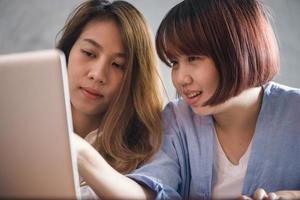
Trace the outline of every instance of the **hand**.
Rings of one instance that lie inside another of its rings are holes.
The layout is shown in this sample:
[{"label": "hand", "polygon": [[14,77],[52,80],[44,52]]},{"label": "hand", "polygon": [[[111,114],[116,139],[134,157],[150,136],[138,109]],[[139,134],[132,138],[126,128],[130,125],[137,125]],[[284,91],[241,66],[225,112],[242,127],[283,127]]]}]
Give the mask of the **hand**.
[{"label": "hand", "polygon": [[89,143],[74,133],[71,141],[75,143],[75,147],[77,152],[77,161],[79,173],[87,183],[101,199],[154,199],[154,195],[151,190],[143,187],[131,179],[125,176],[118,172],[110,166],[96,149],[92,147]]},{"label": "hand", "polygon": [[72,136],[72,141],[74,144],[77,156],[77,162],[79,171],[82,176],[81,172],[82,170],[82,169],[87,167],[89,163],[91,163],[94,159],[95,158],[99,157],[102,158],[100,154],[96,151],[92,145],[91,145],[85,140],[78,135],[74,133]]},{"label": "hand", "polygon": [[291,191],[293,190],[288,190],[273,192],[267,193],[264,189],[260,188],[258,188],[255,192],[252,198],[244,195],[243,194],[242,199],[249,200],[269,200],[286,199],[299,199],[300,197],[300,191],[295,191],[297,190]]},{"label": "hand", "polygon": [[77,154],[79,154],[87,148],[89,148],[86,146],[89,146],[89,143],[85,141],[85,140],[75,133],[72,136],[72,140],[75,145],[75,147]]},{"label": "hand", "polygon": [[243,194],[242,199],[247,200],[275,200],[279,199],[279,198],[276,193],[272,192],[267,194],[267,193],[264,189],[260,188],[258,188],[255,192],[252,198],[244,195]]},{"label": "hand", "polygon": [[275,192],[276,194],[279,198],[280,199],[300,199],[300,190],[284,190],[280,191],[277,191]]}]

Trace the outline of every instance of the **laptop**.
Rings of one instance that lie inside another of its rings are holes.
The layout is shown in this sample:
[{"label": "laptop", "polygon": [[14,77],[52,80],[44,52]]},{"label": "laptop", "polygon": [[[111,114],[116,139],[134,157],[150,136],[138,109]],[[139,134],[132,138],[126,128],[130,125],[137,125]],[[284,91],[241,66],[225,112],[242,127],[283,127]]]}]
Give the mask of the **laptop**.
[{"label": "laptop", "polygon": [[0,199],[16,198],[29,199],[76,199],[80,198],[80,194],[79,179],[76,160],[75,149],[72,143],[73,130],[66,64],[64,55],[61,51],[53,49],[40,51],[5,55],[0,55],[0,171]]}]

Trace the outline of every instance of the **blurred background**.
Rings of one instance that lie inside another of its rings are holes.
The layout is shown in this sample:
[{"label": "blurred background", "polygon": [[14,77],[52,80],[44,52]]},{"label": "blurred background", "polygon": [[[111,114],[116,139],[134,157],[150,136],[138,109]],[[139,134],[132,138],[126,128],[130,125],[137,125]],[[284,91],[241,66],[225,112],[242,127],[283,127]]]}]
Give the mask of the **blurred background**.
[{"label": "blurred background", "polygon": [[[4,54],[27,51],[54,48],[56,41],[56,36],[63,26],[69,14],[83,0],[4,0],[0,0],[0,54]],[[275,79],[277,82],[291,86],[300,88],[300,68],[299,64],[300,58],[300,0],[263,0],[271,12],[273,27],[278,40],[281,56],[281,69],[280,73]],[[160,22],[168,10],[182,0],[127,0],[139,9],[144,15],[153,31],[154,36]],[[170,100],[175,97],[175,91],[172,85],[170,77],[170,69],[160,62],[160,72]],[[165,103],[168,100],[165,97]]]}]

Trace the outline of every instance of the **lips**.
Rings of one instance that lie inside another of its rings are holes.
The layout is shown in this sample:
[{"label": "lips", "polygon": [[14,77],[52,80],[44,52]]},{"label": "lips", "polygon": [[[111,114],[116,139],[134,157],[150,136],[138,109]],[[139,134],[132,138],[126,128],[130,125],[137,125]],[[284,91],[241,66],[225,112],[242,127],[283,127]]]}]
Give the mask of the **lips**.
[{"label": "lips", "polygon": [[89,99],[94,100],[104,97],[103,95],[96,90],[92,88],[88,87],[82,87],[80,88],[84,96]]},{"label": "lips", "polygon": [[203,92],[199,91],[196,91],[198,92],[193,92],[186,95],[187,97],[192,99],[193,98],[201,94]]},{"label": "lips", "polygon": [[185,100],[189,105],[194,106],[197,104],[201,97],[203,92],[201,91],[184,91],[183,94]]}]

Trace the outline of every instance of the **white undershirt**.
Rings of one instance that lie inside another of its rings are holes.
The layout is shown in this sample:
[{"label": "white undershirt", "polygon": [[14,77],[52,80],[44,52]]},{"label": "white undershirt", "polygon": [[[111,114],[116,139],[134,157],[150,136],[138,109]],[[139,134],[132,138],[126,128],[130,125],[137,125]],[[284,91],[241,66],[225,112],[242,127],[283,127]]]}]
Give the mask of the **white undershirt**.
[{"label": "white undershirt", "polygon": [[237,198],[241,197],[242,193],[243,185],[248,163],[250,152],[252,141],[249,145],[245,153],[241,158],[238,165],[235,165],[230,162],[226,156],[219,142],[217,135],[216,136],[215,154],[214,158],[213,175],[213,180],[212,199],[230,199]]}]

